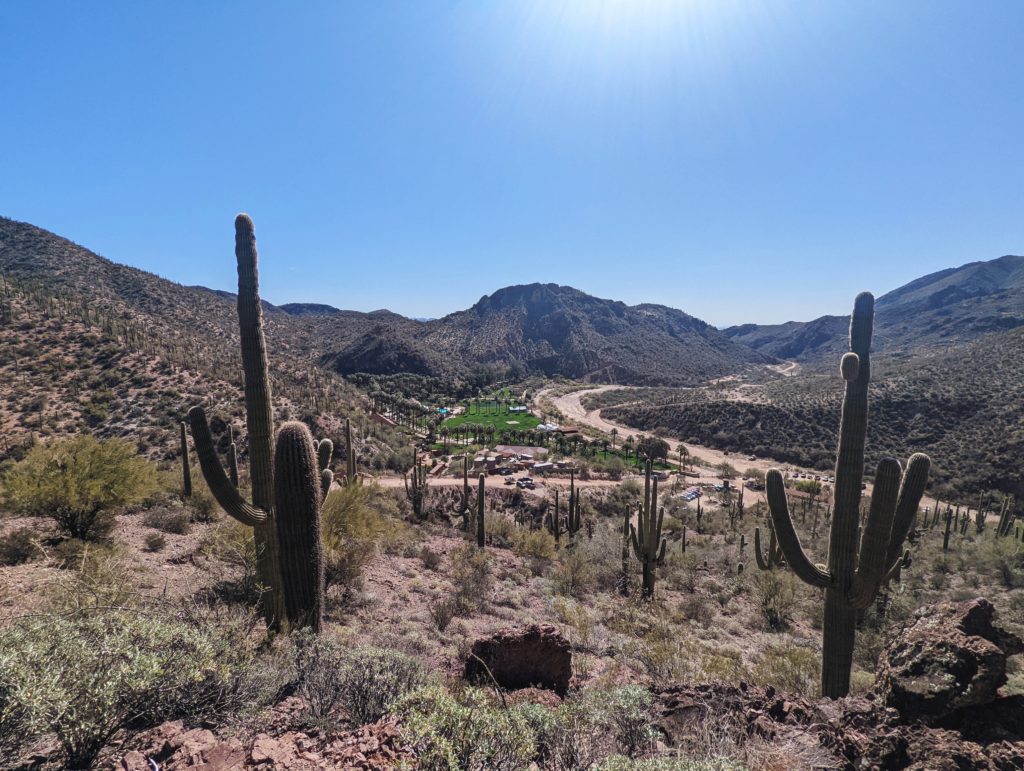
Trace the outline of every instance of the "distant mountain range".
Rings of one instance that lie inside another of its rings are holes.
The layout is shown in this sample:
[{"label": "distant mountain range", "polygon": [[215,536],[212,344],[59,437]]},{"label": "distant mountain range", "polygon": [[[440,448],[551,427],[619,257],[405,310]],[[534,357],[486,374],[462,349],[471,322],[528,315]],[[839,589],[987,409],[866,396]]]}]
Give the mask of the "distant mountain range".
[{"label": "distant mountain range", "polygon": [[[876,304],[874,349],[881,352],[906,353],[967,343],[987,334],[1024,326],[1024,257],[1009,255],[992,260],[971,263],[924,276],[878,298]],[[727,328],[723,332],[733,340],[748,345],[766,355],[784,359],[811,361],[833,357],[845,349],[849,316],[823,316],[810,321],[768,325],[749,324]]]},{"label": "distant mountain range", "polygon": [[[466,310],[428,321],[411,319],[384,309],[363,314],[322,304],[292,303],[276,307],[266,304],[268,335],[277,350],[293,361],[319,365],[342,375],[411,373],[449,378],[476,367],[631,385],[693,385],[788,358],[804,362],[831,361],[844,348],[848,316],[825,316],[811,321],[772,325],[742,325],[719,330],[679,310],[652,304],[631,305],[590,296],[571,287],[538,283],[504,288],[482,298]],[[237,331],[232,293],[182,285],[110,261],[36,226],[0,218],[0,269],[24,281],[37,282],[59,292],[117,303],[145,320],[149,329],[163,330],[170,340],[190,339],[209,351],[231,350]],[[1008,256],[929,274],[877,299],[875,346],[880,352],[907,353],[946,348],[975,340],[986,334],[1024,326],[1024,257]],[[224,260],[233,260],[231,239],[225,238]]]}]

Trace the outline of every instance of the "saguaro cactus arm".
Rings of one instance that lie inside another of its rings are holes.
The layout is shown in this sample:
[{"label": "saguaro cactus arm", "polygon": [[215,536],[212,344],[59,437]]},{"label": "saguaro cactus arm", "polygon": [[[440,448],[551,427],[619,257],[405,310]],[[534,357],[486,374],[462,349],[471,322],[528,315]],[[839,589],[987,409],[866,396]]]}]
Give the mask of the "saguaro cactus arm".
[{"label": "saguaro cactus arm", "polygon": [[873,600],[889,568],[886,558],[892,535],[901,471],[898,461],[893,458],[883,458],[877,468],[868,516],[862,532],[857,567],[846,599],[854,608],[861,609],[868,607]]},{"label": "saguaro cactus arm", "polygon": [[885,563],[891,568],[900,558],[904,543],[911,530],[927,484],[930,467],[930,457],[922,453],[915,453],[909,459],[903,476],[897,503],[891,539],[888,546]]},{"label": "saguaro cactus arm", "polygon": [[226,475],[216,454],[211,434],[204,411],[201,406],[194,406],[189,410],[188,417],[199,463],[211,493],[223,509],[231,516],[243,524],[253,526],[266,522],[268,517],[267,512],[246,502]]},{"label": "saguaro cactus arm", "polygon": [[778,543],[786,560],[795,574],[810,585],[820,588],[830,588],[834,582],[833,577],[826,571],[812,563],[800,544],[788,507],[782,473],[777,469],[770,469],[766,476],[766,495]]}]

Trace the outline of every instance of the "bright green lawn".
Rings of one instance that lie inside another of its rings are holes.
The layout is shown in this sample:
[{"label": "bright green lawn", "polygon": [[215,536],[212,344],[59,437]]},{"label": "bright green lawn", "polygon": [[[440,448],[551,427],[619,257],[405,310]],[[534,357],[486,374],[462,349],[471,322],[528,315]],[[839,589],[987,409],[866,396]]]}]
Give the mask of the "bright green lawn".
[{"label": "bright green lawn", "polygon": [[541,423],[540,419],[529,413],[512,414],[506,413],[496,414],[484,412],[479,414],[475,412],[470,415],[462,414],[454,416],[444,421],[441,426],[451,429],[466,423],[486,426],[493,425],[497,431],[505,430],[532,430]]}]

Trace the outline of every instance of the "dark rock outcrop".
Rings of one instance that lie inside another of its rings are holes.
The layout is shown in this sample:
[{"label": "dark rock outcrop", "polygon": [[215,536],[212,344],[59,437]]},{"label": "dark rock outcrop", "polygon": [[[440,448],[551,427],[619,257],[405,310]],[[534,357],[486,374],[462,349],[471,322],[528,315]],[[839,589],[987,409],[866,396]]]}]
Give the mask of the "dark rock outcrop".
[{"label": "dark rock outcrop", "polygon": [[1024,641],[993,626],[994,608],[986,599],[978,598],[960,603],[945,603],[923,609],[913,624],[896,635],[889,643],[880,660],[876,687],[886,704],[894,708],[908,721],[919,720],[933,724],[950,717],[958,709],[992,704],[998,697],[998,691],[1006,682],[1006,657],[1024,651]]},{"label": "dark rock outcrop", "polygon": [[551,690],[561,695],[567,692],[571,677],[571,648],[569,642],[551,625],[532,625],[521,629],[504,629],[475,642],[465,664],[464,677],[471,682],[491,683],[492,679],[503,688],[510,690],[534,687]]}]

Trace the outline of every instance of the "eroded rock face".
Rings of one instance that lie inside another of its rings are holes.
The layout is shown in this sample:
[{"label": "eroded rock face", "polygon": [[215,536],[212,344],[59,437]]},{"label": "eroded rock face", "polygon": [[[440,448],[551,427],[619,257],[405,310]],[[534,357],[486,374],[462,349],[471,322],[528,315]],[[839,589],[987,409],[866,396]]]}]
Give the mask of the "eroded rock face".
[{"label": "eroded rock face", "polygon": [[949,717],[958,709],[992,704],[998,697],[998,691],[1006,682],[1006,657],[1024,651],[1024,641],[994,626],[994,608],[985,598],[979,598],[959,603],[944,603],[926,608],[919,612],[917,620],[891,640],[879,661],[876,689],[887,705],[896,709],[905,720],[935,724]]},{"label": "eroded rock face", "polygon": [[510,690],[534,687],[552,690],[562,696],[568,691],[571,675],[571,648],[569,643],[552,625],[533,625],[520,629],[505,629],[475,642],[465,664],[464,677],[471,682],[490,683],[492,677],[503,688]]}]

